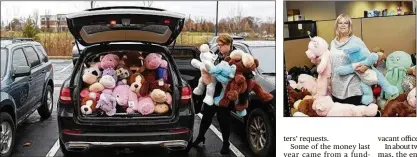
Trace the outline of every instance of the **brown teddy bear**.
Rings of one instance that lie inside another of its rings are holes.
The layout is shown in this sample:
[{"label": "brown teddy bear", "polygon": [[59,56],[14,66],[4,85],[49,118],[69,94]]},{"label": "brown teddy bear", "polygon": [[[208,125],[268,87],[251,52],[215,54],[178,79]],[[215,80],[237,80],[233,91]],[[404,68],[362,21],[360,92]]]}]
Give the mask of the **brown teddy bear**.
[{"label": "brown teddy bear", "polygon": [[313,108],[314,99],[308,98],[309,99],[305,99],[297,102],[299,102],[299,103],[294,104],[294,108],[298,110],[300,112],[310,117],[319,117],[319,116],[315,110]]},{"label": "brown teddy bear", "polygon": [[414,117],[416,116],[416,112],[415,111],[407,102],[407,94],[405,93],[401,94],[396,98],[396,99],[388,101],[385,106],[383,112],[382,117]]},{"label": "brown teddy bear", "polygon": [[[170,85],[166,83],[156,80],[156,70],[149,70],[149,69],[142,73],[143,75],[144,81],[140,90],[140,94],[141,96],[145,96],[149,94],[149,92],[155,89],[160,89],[163,91],[167,92],[171,92]],[[162,85],[160,84],[161,82],[162,84]]]},{"label": "brown teddy bear", "polygon": [[[258,97],[260,101],[265,102],[269,101],[273,99],[273,95],[263,89],[253,78],[254,77],[253,73],[259,65],[259,61],[252,56],[240,50],[235,50],[231,52],[230,56],[225,58],[225,61],[236,66],[236,71],[235,78],[228,84],[232,86],[237,86],[237,88],[231,88],[241,92],[228,93],[227,98],[228,96],[231,101],[235,101],[237,97],[239,100],[235,107],[236,111],[242,111],[248,107],[248,101],[249,93],[253,90]],[[227,101],[223,103],[223,105],[227,105],[228,103]],[[222,105],[222,100],[220,101],[220,105]],[[244,80],[244,83],[239,82]],[[226,94],[228,90],[226,87]],[[236,98],[236,94],[238,94]]]},{"label": "brown teddy bear", "polygon": [[119,66],[128,67],[130,72],[130,74],[136,73],[140,73],[144,72],[146,68],[145,69],[144,62],[144,58],[142,54],[142,52],[132,51],[130,51],[121,57],[123,59],[119,62]]},{"label": "brown teddy bear", "polygon": [[84,98],[83,98],[81,102],[81,106],[80,108],[82,113],[86,115],[92,114],[96,109],[97,101],[94,99],[96,98],[86,97]]},{"label": "brown teddy bear", "polygon": [[302,88],[302,91],[298,92],[290,86],[289,85],[287,86],[289,97],[289,102],[292,109],[294,106],[294,104],[297,100],[304,99],[305,96],[310,95],[312,94],[309,92],[304,88]]},{"label": "brown teddy bear", "polygon": [[[245,76],[243,74],[245,68],[242,63],[242,61],[238,61],[230,60],[230,57],[226,57],[228,58],[225,58],[225,61],[229,62],[229,64],[234,64],[236,65],[236,69],[235,76],[227,85],[225,89],[225,95],[219,102],[219,106],[224,107],[228,107],[230,101],[236,101],[238,98],[239,94],[243,94],[247,89],[247,85]],[[240,102],[242,107],[247,106],[247,102]]]}]

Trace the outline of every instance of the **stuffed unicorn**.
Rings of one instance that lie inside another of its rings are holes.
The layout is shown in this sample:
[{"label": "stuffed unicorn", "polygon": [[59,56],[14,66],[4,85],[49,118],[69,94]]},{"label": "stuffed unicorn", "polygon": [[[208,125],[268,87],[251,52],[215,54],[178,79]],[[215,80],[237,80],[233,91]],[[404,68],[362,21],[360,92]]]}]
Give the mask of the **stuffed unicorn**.
[{"label": "stuffed unicorn", "polygon": [[213,63],[217,59],[217,55],[212,54],[209,50],[209,46],[206,44],[204,44],[200,46],[200,58],[201,62],[196,59],[192,59],[191,61],[191,65],[196,68],[200,69],[201,73],[201,77],[199,79],[198,85],[193,91],[194,94],[198,95],[202,95],[205,89],[205,86],[207,86],[206,94],[204,100],[203,98],[203,102],[210,106],[213,105],[213,98],[215,90],[215,86],[217,82],[215,76],[209,74],[206,69],[204,63],[206,62]]},{"label": "stuffed unicorn", "polygon": [[331,71],[330,54],[329,47],[328,43],[322,38],[317,36],[313,38],[312,37],[308,45],[308,49],[306,52],[307,57],[314,63],[319,62],[317,69],[318,77],[316,81],[317,83],[316,89],[316,93],[313,95],[315,99],[319,96],[323,96],[330,95],[329,84],[331,75]]}]

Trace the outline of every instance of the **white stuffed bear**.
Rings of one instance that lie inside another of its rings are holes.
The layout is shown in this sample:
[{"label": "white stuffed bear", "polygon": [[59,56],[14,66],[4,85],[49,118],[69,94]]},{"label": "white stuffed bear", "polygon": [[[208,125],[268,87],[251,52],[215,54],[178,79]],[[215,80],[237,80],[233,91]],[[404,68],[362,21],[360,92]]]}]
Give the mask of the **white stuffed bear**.
[{"label": "white stuffed bear", "polygon": [[198,85],[193,91],[194,94],[198,95],[202,95],[205,89],[205,85],[207,85],[207,88],[205,97],[203,100],[203,102],[210,106],[214,104],[214,98],[213,98],[215,90],[215,86],[217,82],[215,77],[210,75],[205,68],[205,62],[214,63],[218,56],[214,54],[209,51],[209,46],[206,44],[204,44],[200,46],[200,61],[196,59],[192,59],[191,61],[191,65],[196,68],[200,69],[201,73],[201,77],[199,79]]}]

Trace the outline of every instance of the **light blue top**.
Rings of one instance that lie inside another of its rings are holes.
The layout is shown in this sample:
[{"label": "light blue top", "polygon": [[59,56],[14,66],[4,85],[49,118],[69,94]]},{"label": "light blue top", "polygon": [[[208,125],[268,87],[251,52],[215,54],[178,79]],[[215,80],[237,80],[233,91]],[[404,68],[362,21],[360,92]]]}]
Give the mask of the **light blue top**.
[{"label": "light blue top", "polygon": [[370,53],[369,49],[366,46],[362,40],[354,35],[353,35],[343,42],[340,42],[335,39],[333,39],[330,45],[330,55],[332,75],[331,76],[331,92],[333,96],[339,99],[345,99],[354,96],[358,96],[362,95],[362,92],[360,84],[360,79],[355,73],[346,75],[339,75],[335,73],[336,67],[352,64],[349,60],[347,55],[343,51],[343,49],[349,48],[352,46],[360,46],[362,50]]}]

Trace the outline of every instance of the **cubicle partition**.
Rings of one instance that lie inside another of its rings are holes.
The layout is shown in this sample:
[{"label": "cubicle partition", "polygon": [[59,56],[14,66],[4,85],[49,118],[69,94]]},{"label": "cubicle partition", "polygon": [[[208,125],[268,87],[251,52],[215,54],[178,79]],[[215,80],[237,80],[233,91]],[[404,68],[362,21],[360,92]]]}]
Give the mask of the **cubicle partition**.
[{"label": "cubicle partition", "polygon": [[[371,18],[360,18],[352,19],[353,25],[353,32],[357,37],[361,38],[369,49],[376,47],[384,49],[386,54],[388,55],[393,52],[399,50],[404,51],[410,54],[416,53],[416,15],[406,15],[402,16],[375,17]],[[287,70],[295,66],[299,66],[300,67],[306,65],[310,67],[311,65],[310,60],[306,57],[305,52],[307,48],[309,40],[308,36],[301,38],[297,38],[291,39],[291,37],[284,40],[284,50],[286,62],[286,68]],[[334,28],[335,20],[329,20],[325,21],[314,21],[317,29],[309,31],[317,31],[314,33],[323,38],[330,44],[331,40],[333,40],[335,35]]]}]

